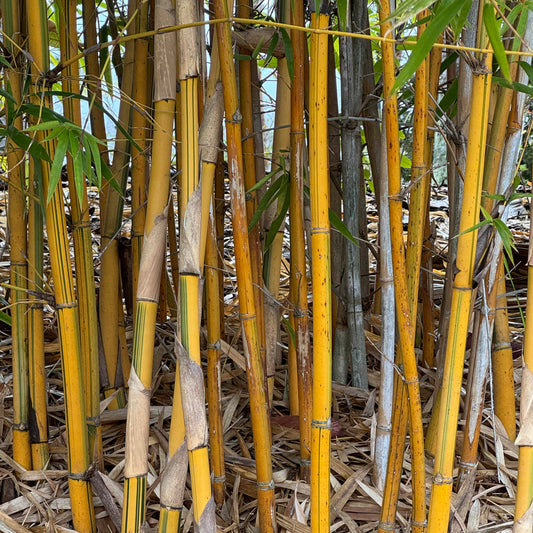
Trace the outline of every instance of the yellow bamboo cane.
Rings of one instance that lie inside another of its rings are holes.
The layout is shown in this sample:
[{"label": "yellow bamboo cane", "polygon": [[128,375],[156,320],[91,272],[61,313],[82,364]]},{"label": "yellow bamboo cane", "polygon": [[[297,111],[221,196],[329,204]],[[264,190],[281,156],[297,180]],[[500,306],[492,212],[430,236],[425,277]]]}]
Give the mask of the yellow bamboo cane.
[{"label": "yellow bamboo cane", "polygon": [[510,334],[507,305],[505,274],[503,260],[499,264],[498,281],[498,291],[492,349],[492,357],[494,392],[494,407],[495,413],[501,421],[506,430],[508,438],[512,440],[516,439],[516,402],[515,393],[512,349],[510,341]]},{"label": "yellow bamboo cane", "polygon": [[[87,194],[85,182],[82,187],[82,198],[78,197],[74,176],[72,157],[68,156],[67,168],[71,201],[71,215],[74,228],[73,233],[76,264],[76,285],[79,304],[80,323],[84,326],[81,331],[82,359],[84,379],[85,403],[87,414],[89,460],[97,462],[100,468],[103,468],[103,456],[100,420],[98,332],[97,323],[96,298],[91,235]],[[60,47],[62,61],[66,61],[77,52],[76,5],[69,1],[61,2],[62,11],[59,20]],[[70,63],[66,70],[66,75],[63,81],[63,90],[68,93],[79,94],[79,67],[77,63]],[[63,102],[65,117],[81,127],[81,116],[80,101],[75,98],[65,98]]]},{"label": "yellow bamboo cane", "polygon": [[[81,532],[91,532],[95,530],[95,519],[90,486],[86,474],[89,466],[87,429],[85,421],[86,416],[81,359],[81,349],[78,307],[75,299],[73,278],[70,262],[70,256],[62,192],[58,187],[46,207],[47,231],[60,337],[60,345],[64,387],[68,450],[69,489],[75,529]],[[29,50],[34,61],[32,65],[33,80],[38,94],[43,89],[41,73],[47,70],[49,57],[48,44],[46,6],[41,0],[27,0],[26,5],[28,21]],[[43,191],[45,196],[48,192],[50,165],[43,160],[41,166]],[[54,151],[53,142],[48,142],[49,154],[53,159]],[[44,137],[41,131],[37,132],[42,141]]]},{"label": "yellow bamboo cane", "polygon": [[[291,127],[290,206],[289,210],[291,237],[291,269],[290,290],[293,320],[296,339],[297,379],[300,428],[300,471],[303,479],[310,481],[311,426],[312,412],[312,378],[311,355],[309,336],[309,313],[307,299],[308,286],[305,250],[304,219],[303,210],[305,133],[304,126],[304,56],[305,36],[302,32],[293,29],[291,36],[293,47],[294,75],[291,88]],[[291,23],[297,26],[304,26],[303,4],[296,3],[291,5]],[[292,380],[290,385],[294,386]]]},{"label": "yellow bamboo cane", "polygon": [[[329,208],[328,144],[327,133],[327,91],[328,43],[327,36],[322,34],[312,34],[310,56],[309,156],[311,209],[312,284],[313,288],[313,382],[311,440],[311,532],[316,533],[329,532],[330,437],[331,431],[331,377],[332,339],[330,241]],[[329,16],[323,13],[312,13],[311,28],[326,28],[329,23]]]},{"label": "yellow bamboo cane", "polygon": [[[263,275],[265,287],[268,291],[268,296],[265,300],[264,316],[265,324],[266,371],[270,402],[272,398],[274,385],[275,365],[280,355],[279,345],[280,331],[280,307],[278,302],[280,286],[280,272],[281,268],[284,221],[281,225],[269,249],[265,251],[263,261]],[[278,69],[276,83],[276,107],[275,111],[271,171],[280,171],[271,178],[272,183],[281,176],[283,161],[290,148],[290,90],[291,82],[286,58],[279,58],[277,63]],[[263,223],[265,232],[269,231],[273,223],[281,213],[283,202],[279,199],[266,210],[263,216]],[[279,15],[282,22],[287,22],[290,15],[288,2],[280,4],[280,11]]]},{"label": "yellow bamboo cane", "polygon": [[[24,223],[25,209],[24,188],[25,176],[23,151],[16,148],[15,142],[9,141],[7,159],[9,181],[8,198],[8,221],[10,232],[10,282],[12,286],[12,329],[13,347],[12,351],[13,371],[13,459],[26,469],[32,468],[32,452],[38,452],[34,454],[38,465],[42,465],[41,459],[46,460],[47,454],[46,448],[39,453],[30,442],[30,410],[33,409],[35,414],[43,415],[37,408],[43,393],[45,394],[44,379],[42,372],[31,372],[36,366],[42,371],[44,366],[44,352],[39,359],[33,357],[28,362],[28,351],[26,347],[26,320],[25,315],[26,307],[23,302],[27,276],[26,251],[26,229]],[[4,32],[18,44],[20,41],[20,22],[19,3],[10,1],[2,1]],[[19,106],[21,99],[21,75],[14,67],[6,71],[5,88],[10,91]],[[33,429],[39,436],[39,441],[46,440],[46,395],[44,401],[44,429],[41,422]],[[28,379],[28,366],[29,362],[31,375],[42,376],[31,388]],[[6,39],[5,44],[8,51],[16,57],[18,50]],[[13,124],[18,130],[22,129],[22,116],[14,119]],[[37,324],[37,332],[42,332],[42,325]]]},{"label": "yellow bamboo cane", "polygon": [[[236,256],[236,263],[242,333],[248,380],[253,435],[256,453],[257,489],[259,521],[262,533],[276,531],[275,506],[270,444],[271,440],[270,419],[268,415],[265,385],[265,378],[259,352],[258,335],[252,281],[243,177],[243,163],[240,125],[241,117],[238,106],[236,77],[232,51],[230,23],[224,23],[219,26],[217,30],[221,67],[221,75],[224,91],[224,101],[230,182],[231,203],[233,212],[232,223]],[[215,0],[215,13],[218,18],[227,18],[229,13],[223,0]]]},{"label": "yellow bamboo cane", "polygon": [[[394,44],[384,42],[382,48],[384,72],[384,80],[387,150],[387,161],[389,182],[391,243],[397,318],[399,337],[399,355],[398,360],[403,366],[406,392],[402,392],[403,385],[397,377],[396,381],[397,407],[401,405],[401,411],[396,413],[394,423],[405,417],[402,413],[408,409],[411,440],[413,503],[412,530],[420,532],[425,529],[425,469],[422,419],[416,357],[414,351],[415,323],[414,319],[418,292],[418,275],[409,283],[404,252],[399,147],[397,102],[396,95],[391,94],[395,78],[394,71]],[[417,167],[414,171],[414,176],[419,179],[419,173],[425,166],[424,161],[426,125],[423,118],[418,121],[416,151]],[[398,476],[394,474],[401,462],[393,462],[394,457],[400,457],[393,448],[403,445],[403,439],[396,444],[391,440],[386,487],[390,484],[391,476],[397,480]],[[391,30],[391,23],[387,19],[390,14],[388,3],[384,2],[380,7],[381,35],[388,35]],[[419,270],[422,240],[409,258],[414,264],[409,267]],[[388,515],[383,514],[379,532],[391,526],[388,521],[393,522],[394,514],[382,508]],[[418,91],[427,91],[427,79],[425,72],[418,76]],[[404,430],[399,426],[399,431],[393,431],[392,437],[403,436]],[[418,232],[423,231],[424,216],[418,223]],[[419,115],[427,106],[422,98],[422,106],[417,108]],[[418,208],[423,211],[422,204]],[[382,520],[387,515],[387,521]]]},{"label": "yellow bamboo cane", "polygon": [[[532,419],[532,406],[533,376],[532,372],[533,362],[533,299],[528,296],[526,307],[526,319],[523,352],[522,391],[520,409],[520,416],[521,428],[516,443],[519,447],[519,456],[516,501],[513,532],[518,533],[525,533],[531,531],[533,519],[533,433],[531,425]],[[533,242],[530,237],[528,259],[528,289],[533,287]],[[533,217],[530,217],[530,236],[533,231]]]},{"label": "yellow bamboo cane", "polygon": [[[244,177],[245,188],[248,192],[246,200],[248,224],[250,223],[257,207],[259,190],[251,190],[257,181],[255,155],[256,151],[254,131],[252,93],[252,63],[250,59],[239,61],[239,85],[240,107],[242,115],[242,134]],[[258,223],[250,230],[249,235],[253,283],[254,287],[254,297],[256,304],[257,318],[261,357],[266,363],[265,330],[265,312],[263,292],[263,271],[262,248],[260,232],[260,224]],[[237,7],[239,16],[246,18],[250,17],[251,11],[250,0],[239,1]],[[233,0],[228,5],[232,6]]]},{"label": "yellow bamboo cane", "polygon": [[489,54],[481,59],[475,59],[472,92],[472,104],[467,151],[467,155],[456,265],[456,274],[454,278],[452,296],[452,308],[445,360],[441,399],[437,426],[435,462],[429,513],[428,529],[432,532],[447,532],[451,499],[453,465],[464,357],[472,294],[472,282],[477,231],[469,231],[478,221],[480,203],[487,128],[491,74],[489,66],[492,56]]},{"label": "yellow bamboo cane", "polygon": [[[132,161],[131,165],[132,193],[132,254],[133,294],[136,295],[142,246],[142,239],[144,234],[145,210],[148,164],[145,152],[147,147],[148,122],[146,118],[152,88],[147,84],[148,76],[148,52],[149,44],[146,39],[136,39],[134,47],[134,57],[135,55],[133,97],[136,105],[132,112],[132,136],[138,147],[132,145]],[[141,32],[148,30],[148,1],[141,5],[139,14],[137,18],[136,31]]]},{"label": "yellow bamboo cane", "polygon": [[[115,400],[110,404],[110,408],[125,407],[124,389],[117,381],[117,369],[120,345],[119,340],[119,323],[120,317],[119,302],[116,296],[119,292],[120,266],[118,252],[117,233],[120,227],[123,209],[123,199],[121,194],[113,188],[104,184],[100,197],[100,208],[104,213],[101,231],[101,268],[99,302],[99,320],[109,384],[108,389],[103,391],[105,396],[111,395],[118,387],[119,393]],[[129,142],[123,131],[118,129],[111,169],[111,173],[118,183],[122,191],[125,191],[128,170]],[[126,45],[123,61],[124,66],[121,91],[126,94],[132,94],[133,78],[133,42],[129,41]],[[120,102],[119,115],[119,121],[125,129],[129,130],[131,106],[129,99],[122,98]],[[128,8],[129,20],[133,20],[133,15],[136,5],[133,0],[129,0]]]},{"label": "yellow bamboo cane", "polygon": [[[159,296],[161,272],[166,242],[167,214],[165,208],[168,202],[172,148],[172,136],[175,110],[176,48],[175,36],[170,34],[156,36],[154,54],[154,86],[155,118],[151,174],[149,187],[144,240],[139,275],[139,284],[136,297],[136,308],[134,330],[134,339],[128,410],[126,441],[125,487],[122,526],[122,532],[139,532],[144,521],[146,488],[150,395],[152,381],[153,347]],[[175,22],[175,13],[171,1],[157,1],[155,12],[155,28],[171,25]]]},{"label": "yellow bamboo cane", "polygon": [[220,323],[218,255],[213,217],[210,218],[207,240],[205,274],[206,278],[207,320],[207,347],[208,369],[207,394],[209,425],[210,456],[213,473],[213,493],[215,501],[219,506],[224,500],[225,473],[223,439],[223,428],[222,423],[220,379],[221,373],[220,355],[221,351],[220,342]]}]

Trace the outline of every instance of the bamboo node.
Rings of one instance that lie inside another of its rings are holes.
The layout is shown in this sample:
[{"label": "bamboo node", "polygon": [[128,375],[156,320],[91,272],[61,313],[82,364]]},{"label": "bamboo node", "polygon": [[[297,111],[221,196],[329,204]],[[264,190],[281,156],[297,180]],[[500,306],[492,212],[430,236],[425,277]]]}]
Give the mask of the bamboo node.
[{"label": "bamboo node", "polygon": [[424,528],[424,530],[427,526],[427,520],[421,521],[423,522],[412,520],[411,519],[411,524],[413,527]]},{"label": "bamboo node", "polygon": [[311,427],[315,427],[315,428],[331,430],[331,418],[327,418],[329,419],[325,421],[317,420],[313,419],[311,423]]},{"label": "bamboo node", "polygon": [[226,481],[226,476],[224,475],[220,475],[222,476],[214,476],[213,478],[213,482],[216,483],[225,483]]},{"label": "bamboo node", "polygon": [[92,474],[90,470],[92,469],[88,469],[88,470],[81,473],[77,473],[71,472],[68,473],[68,479],[71,480],[77,481],[81,481],[85,482],[89,480]]},{"label": "bamboo node", "polygon": [[312,227],[310,231],[311,235],[318,234],[329,234],[330,232],[330,228],[328,227]]},{"label": "bamboo node", "polygon": [[477,467],[478,463],[476,460],[476,462],[472,462],[464,461],[459,460],[458,462],[459,466],[465,469],[469,469],[471,470]]},{"label": "bamboo node", "polygon": [[300,457],[300,461],[299,462],[300,466],[310,466],[311,464],[311,460],[309,459]]},{"label": "bamboo node", "polygon": [[453,477],[449,476],[444,476],[440,473],[439,473],[433,476],[433,484],[438,485],[451,485],[453,482]]},{"label": "bamboo node", "polygon": [[100,415],[96,415],[98,416],[90,417],[86,417],[86,421],[88,425],[96,426],[100,426],[101,424],[101,420]]},{"label": "bamboo node", "polygon": [[220,350],[221,350],[221,346],[220,339],[213,343],[207,343],[207,349]]},{"label": "bamboo node", "polygon": [[21,423],[13,423],[12,426],[13,430],[18,431],[27,431],[29,430],[29,426],[27,424]]},{"label": "bamboo node", "polygon": [[263,482],[257,481],[257,489],[263,491],[265,491],[274,490],[275,486],[274,482],[275,481],[271,480],[268,482]]},{"label": "bamboo node", "polygon": [[76,308],[78,304],[76,303],[78,302],[67,302],[65,303],[56,303],[56,309],[59,310],[63,309]]},{"label": "bamboo node", "polygon": [[379,525],[379,529],[381,530],[390,531],[394,531],[396,527],[395,524],[396,523],[386,522],[380,522]]}]

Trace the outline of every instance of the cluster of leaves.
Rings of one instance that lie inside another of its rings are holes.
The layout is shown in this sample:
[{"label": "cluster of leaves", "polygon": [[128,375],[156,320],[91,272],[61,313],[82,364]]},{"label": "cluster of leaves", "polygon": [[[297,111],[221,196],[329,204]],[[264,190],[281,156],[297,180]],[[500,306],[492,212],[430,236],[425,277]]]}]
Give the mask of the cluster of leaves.
[{"label": "cluster of leaves", "polygon": [[[103,142],[62,115],[43,105],[25,102],[19,106],[9,90],[0,89],[0,94],[4,97],[6,104],[8,121],[5,127],[0,129],[0,138],[10,139],[13,143],[26,152],[37,161],[46,161],[51,165],[49,184],[44,201],[49,202],[60,180],[62,170],[67,152],[71,156],[73,165],[75,186],[78,198],[81,203],[86,178],[92,186],[101,187],[103,178],[120,193],[120,188],[107,165],[102,159],[99,147]],[[54,97],[88,99],[84,96],[58,91],[50,91],[45,94]],[[27,117],[27,121],[34,124],[22,130],[18,129],[15,125],[15,121],[19,116]],[[49,131],[48,135],[40,143],[37,138],[36,131]],[[117,127],[124,129],[115,120]]]}]

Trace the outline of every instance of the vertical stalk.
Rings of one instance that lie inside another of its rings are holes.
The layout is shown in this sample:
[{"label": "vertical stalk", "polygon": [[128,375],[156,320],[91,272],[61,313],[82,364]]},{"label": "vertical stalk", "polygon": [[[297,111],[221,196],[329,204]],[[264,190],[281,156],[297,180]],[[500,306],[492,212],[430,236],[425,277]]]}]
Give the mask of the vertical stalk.
[{"label": "vertical stalk", "polygon": [[456,274],[453,282],[450,327],[448,332],[442,389],[436,435],[436,448],[428,527],[431,532],[447,531],[451,500],[453,463],[464,358],[472,295],[472,282],[477,234],[476,230],[466,232],[478,222],[486,141],[491,74],[489,67],[492,55],[488,53],[487,57],[475,61],[473,73],[472,100],[463,195],[459,233],[457,245]]},{"label": "vertical stalk", "polygon": [[[255,154],[257,150],[254,133],[254,127],[252,97],[252,60],[239,61],[239,87],[240,107],[242,115],[242,142],[243,148],[244,182],[245,188],[248,192],[256,183],[257,179],[256,172],[256,159]],[[262,359],[266,361],[265,332],[265,307],[263,295],[263,263],[260,232],[260,224],[258,223],[249,231],[249,236],[252,272],[252,280],[254,287],[254,298],[256,306],[259,340],[259,347]],[[258,202],[258,189],[247,193],[246,201],[248,222],[249,224],[256,210]],[[237,6],[239,17],[250,18],[251,14],[250,0],[244,1],[240,0]]]},{"label": "vertical stalk", "polygon": [[[403,384],[397,379],[397,403],[400,396],[404,398],[400,403],[402,412],[408,410],[411,441],[413,506],[412,529],[415,533],[423,531],[425,526],[425,469],[422,420],[416,356],[414,350],[414,339],[415,331],[414,310],[411,304],[415,297],[409,290],[403,235],[399,140],[398,131],[398,116],[396,95],[391,93],[395,78],[394,69],[394,47],[392,43],[384,42],[382,46],[384,79],[384,93],[385,97],[384,112],[386,119],[387,157],[389,185],[391,245],[396,305],[396,313],[399,336],[398,363],[403,369],[407,398],[402,390]],[[381,33],[385,37],[391,33],[391,24],[387,19],[390,15],[390,8],[388,2],[383,2],[380,9]],[[392,456],[395,452],[391,441],[391,455],[388,467],[388,477],[396,468],[397,463],[392,462]],[[387,523],[382,523],[379,530],[388,527]],[[404,429],[398,425],[400,435]],[[398,444],[403,447],[403,439]],[[426,132],[424,127],[422,135]]]},{"label": "vertical stalk", "polygon": [[508,318],[505,274],[503,261],[499,263],[498,282],[498,290],[492,347],[492,363],[494,395],[494,410],[506,430],[508,438],[513,441],[516,437],[516,404],[513,365],[513,357],[510,339],[509,322]]},{"label": "vertical stalk", "polygon": [[[105,355],[109,386],[103,395],[108,396],[118,389],[119,394],[109,407],[124,407],[125,402],[123,386],[117,379],[117,369],[119,357],[119,323],[120,317],[119,302],[116,296],[119,292],[120,282],[120,269],[117,233],[121,224],[123,209],[123,196],[113,188],[108,185],[103,187],[103,191],[100,196],[100,209],[104,211],[101,233],[101,270],[99,300],[99,320],[101,331],[103,350]],[[123,193],[125,191],[128,172],[129,142],[121,129],[117,131],[117,135],[113,157],[111,172]],[[127,41],[123,62],[124,66],[122,78],[121,92],[128,95],[132,95],[133,79],[133,59],[134,45],[133,41]],[[119,121],[126,131],[129,131],[131,106],[128,99],[122,97],[120,101],[119,116]],[[134,11],[134,2],[130,0],[128,7],[130,21]]]},{"label": "vertical stalk", "polygon": [[[341,92],[343,121],[341,133],[343,155],[342,160],[344,215],[347,228],[356,237],[360,236],[359,214],[360,196],[365,193],[361,189],[361,163],[362,151],[360,131],[361,125],[355,118],[360,112],[362,105],[362,78],[359,74],[362,66],[362,40],[342,37],[340,43],[341,51]],[[347,240],[344,242],[346,267],[345,278],[345,295],[347,318],[347,324],[350,340],[350,349],[352,364],[352,386],[368,389],[368,381],[361,287],[361,262],[362,246]],[[360,30],[363,26],[363,14],[367,7],[365,1],[363,6],[355,2],[347,13],[347,31]]]},{"label": "vertical stalk", "polygon": [[[374,457],[375,465],[374,478],[377,488],[384,492],[382,509],[396,508],[389,502],[396,501],[397,496],[391,493],[391,489],[399,486],[395,479],[386,484],[387,465],[391,443],[394,378],[395,326],[394,289],[390,229],[389,196],[388,181],[386,136],[382,135],[380,174],[373,179],[379,179],[379,187],[375,187],[379,192],[379,229],[380,251],[379,283],[381,294],[382,333],[382,348],[379,403],[377,418],[376,440]],[[395,451],[400,448],[403,453],[403,446],[399,445],[405,438],[405,429],[394,446]],[[388,519],[382,516],[381,520],[385,522],[391,522],[395,519],[391,511],[392,516]],[[401,453],[401,461],[405,454]],[[387,129],[383,123],[383,130]],[[407,427],[404,422],[402,427]]]},{"label": "vertical stalk", "polygon": [[[47,226],[47,231],[59,331],[65,402],[69,480],[69,488],[74,526],[80,532],[91,532],[95,530],[95,519],[90,485],[87,479],[88,459],[88,442],[81,356],[80,329],[77,304],[75,299],[73,277],[70,262],[70,254],[62,192],[58,186],[45,210]],[[32,71],[35,92],[39,93],[44,87],[41,80],[42,73],[48,71],[48,61],[49,55],[48,44],[46,4],[40,0],[27,0],[26,5],[28,20],[29,52],[33,58]],[[41,161],[43,196],[48,194],[50,166],[46,161]],[[54,143],[49,141],[48,147],[52,160],[54,153]],[[45,138],[42,132],[37,132],[40,142]],[[51,100],[45,103],[51,108]]]},{"label": "vertical stalk", "polygon": [[[518,475],[515,512],[514,517],[515,523],[513,529],[514,533],[525,533],[531,530],[533,521],[532,517],[533,493],[533,435],[531,426],[532,416],[531,409],[532,405],[533,377],[532,371],[533,363],[533,298],[528,296],[526,306],[526,319],[523,352],[522,389],[520,408],[520,414],[521,428],[517,438],[516,443],[519,447]],[[530,237],[528,256],[528,289],[533,288],[533,241]],[[533,217],[530,217],[530,236],[533,231]]]},{"label": "vertical stalk", "polygon": [[[80,323],[85,326],[81,329],[82,358],[87,426],[88,430],[89,462],[96,461],[103,469],[103,453],[100,421],[98,339],[96,301],[90,220],[86,186],[83,183],[83,196],[79,199],[74,178],[73,158],[69,156],[67,160],[67,166],[71,204],[71,215],[74,228],[73,235],[76,265],[76,284],[79,307]],[[77,53],[76,4],[71,1],[62,0],[60,9],[59,26],[61,59],[64,63]],[[68,93],[79,94],[79,68],[77,63],[70,63],[66,70],[66,75],[63,80],[63,90]],[[81,116],[80,101],[75,98],[65,98],[63,101],[65,117],[81,127]]]},{"label": "vertical stalk", "polygon": [[211,462],[213,473],[213,493],[215,501],[219,506],[224,500],[225,474],[221,401],[221,387],[220,383],[221,369],[220,356],[221,352],[220,343],[220,319],[218,269],[218,252],[216,244],[216,236],[213,216],[209,220],[209,225],[207,239],[206,262],[205,268],[207,309],[207,353],[208,363],[207,396],[209,423],[209,435],[211,455]]},{"label": "vertical stalk", "polygon": [[[126,451],[124,501],[122,525],[123,533],[141,531],[145,513],[146,478],[148,469],[148,451],[150,396],[152,380],[153,348],[160,287],[161,271],[164,260],[164,250],[166,245],[167,209],[169,191],[176,90],[176,39],[174,33],[156,35],[154,49],[154,85],[155,119],[151,173],[149,186],[145,228],[136,302],[132,364],[129,383],[129,396],[126,435]],[[155,29],[175,24],[175,11],[170,1],[160,0],[155,5]],[[161,490],[162,507],[165,495],[163,485]]]},{"label": "vertical stalk", "polygon": [[[274,490],[270,447],[271,439],[270,420],[268,415],[264,373],[259,351],[258,335],[256,313],[252,282],[243,175],[243,164],[241,134],[241,115],[238,107],[237,88],[231,41],[231,29],[229,23],[224,23],[217,30],[221,67],[221,78],[223,84],[231,200],[233,214],[232,221],[235,250],[240,314],[249,390],[253,435],[256,453],[257,488],[259,521],[262,533],[274,532],[276,528]],[[226,18],[230,15],[223,0],[215,0],[215,12],[217,18]]]},{"label": "vertical stalk", "polygon": [[[37,370],[35,376],[42,376],[30,389],[26,335],[27,328],[25,315],[26,307],[23,301],[28,269],[26,257],[25,201],[24,196],[25,168],[23,151],[17,148],[14,142],[8,141],[7,160],[9,180],[8,185],[8,222],[10,234],[10,282],[12,286],[12,337],[13,385],[13,459],[26,469],[32,469],[32,450],[36,447],[30,444],[30,433],[35,432],[38,441],[46,440],[46,396],[44,396],[44,420],[42,420],[43,412],[38,407],[45,391],[42,371],[44,366],[44,355],[42,351],[38,360],[33,358],[30,361],[30,372]],[[4,32],[16,43],[20,43],[20,30],[21,22],[18,2],[5,0],[2,3]],[[21,102],[21,74],[16,69],[15,60],[18,56],[18,49],[6,38],[4,44],[6,50],[13,55],[13,67],[7,70],[4,87],[11,92],[18,106]],[[9,116],[9,106],[6,106],[8,124],[12,119],[15,129],[22,130],[22,116],[14,117]],[[41,465],[40,453],[35,453],[35,458]],[[42,332],[42,325],[36,324],[37,332]],[[45,448],[42,452],[42,460],[48,455]],[[31,427],[32,418],[37,427]],[[39,415],[40,421],[35,416]]]},{"label": "vertical stalk", "polygon": [[[309,158],[310,172],[312,273],[313,299],[313,382],[311,465],[311,529],[313,533],[329,532],[330,437],[331,431],[331,386],[332,340],[330,246],[328,153],[327,132],[327,96],[328,40],[326,35],[313,33],[311,37],[310,70]],[[311,22],[311,28],[327,28],[330,18],[323,12],[313,12]],[[321,2],[321,7],[324,11],[328,2]]]},{"label": "vertical stalk", "polygon": [[[285,221],[283,221],[270,246],[264,253],[263,260],[263,275],[266,294],[264,312],[264,320],[266,356],[266,373],[269,392],[269,400],[272,400],[276,362],[280,356],[279,342],[281,331],[280,308],[278,300],[279,296],[283,237]],[[286,57],[277,60],[276,99],[272,153],[271,171],[277,171],[271,180],[271,184],[281,176],[285,165],[284,161],[290,147],[290,91],[291,82]],[[266,211],[263,216],[263,222],[265,234],[270,230],[273,223],[282,212],[283,208],[283,201],[279,197]],[[286,22],[289,16],[289,2],[278,2],[277,11],[277,18],[282,22]]]},{"label": "vertical stalk", "polygon": [[[136,295],[139,276],[139,270],[142,246],[142,239],[144,234],[146,193],[148,166],[146,151],[147,147],[148,123],[146,119],[151,95],[151,87],[148,83],[148,51],[149,43],[147,39],[135,39],[134,52],[135,61],[134,65],[133,98],[136,104],[132,110],[132,136],[139,148],[132,146],[131,176],[132,184],[132,197],[131,201],[132,217],[132,229],[131,233],[132,245],[132,255],[133,295]],[[136,31],[143,32],[148,30],[148,2],[143,2],[140,7],[140,12],[136,22]]]},{"label": "vertical stalk", "polygon": [[[291,261],[290,294],[296,342],[300,438],[300,470],[302,478],[309,481],[310,475],[311,426],[312,414],[312,381],[311,352],[309,334],[309,313],[307,299],[308,288],[307,269],[305,249],[304,214],[304,160],[305,154],[304,105],[304,47],[306,43],[305,33],[293,29],[290,34],[293,45],[294,77],[291,89],[291,135],[290,200],[289,216],[290,224],[290,257]],[[304,26],[303,4],[299,3],[291,4],[291,23],[296,26]]]}]

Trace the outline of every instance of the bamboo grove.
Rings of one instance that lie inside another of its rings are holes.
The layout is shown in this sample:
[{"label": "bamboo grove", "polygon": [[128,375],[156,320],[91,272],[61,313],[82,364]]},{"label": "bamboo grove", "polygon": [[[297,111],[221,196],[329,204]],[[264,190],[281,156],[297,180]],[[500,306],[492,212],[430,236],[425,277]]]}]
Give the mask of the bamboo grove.
[{"label": "bamboo grove", "polygon": [[[1,531],[117,531],[208,532],[255,528],[263,533],[282,531],[468,531],[499,526],[520,533],[533,531],[533,304],[526,291],[533,282],[530,216],[519,249],[510,228],[517,204],[528,209],[531,185],[531,122],[533,15],[531,2],[433,0],[369,3],[365,0],[209,0],[81,1],[1,0],[1,177],[6,183],[3,234],[9,254],[9,273],[2,278],[4,308],[0,316],[8,342],[1,341]],[[495,495],[498,512],[480,507],[489,492]],[[444,197],[446,208],[438,229],[434,205]],[[51,504],[60,493],[67,499],[61,508]],[[375,507],[357,506],[358,493]],[[521,260],[526,272],[518,288]]]}]

